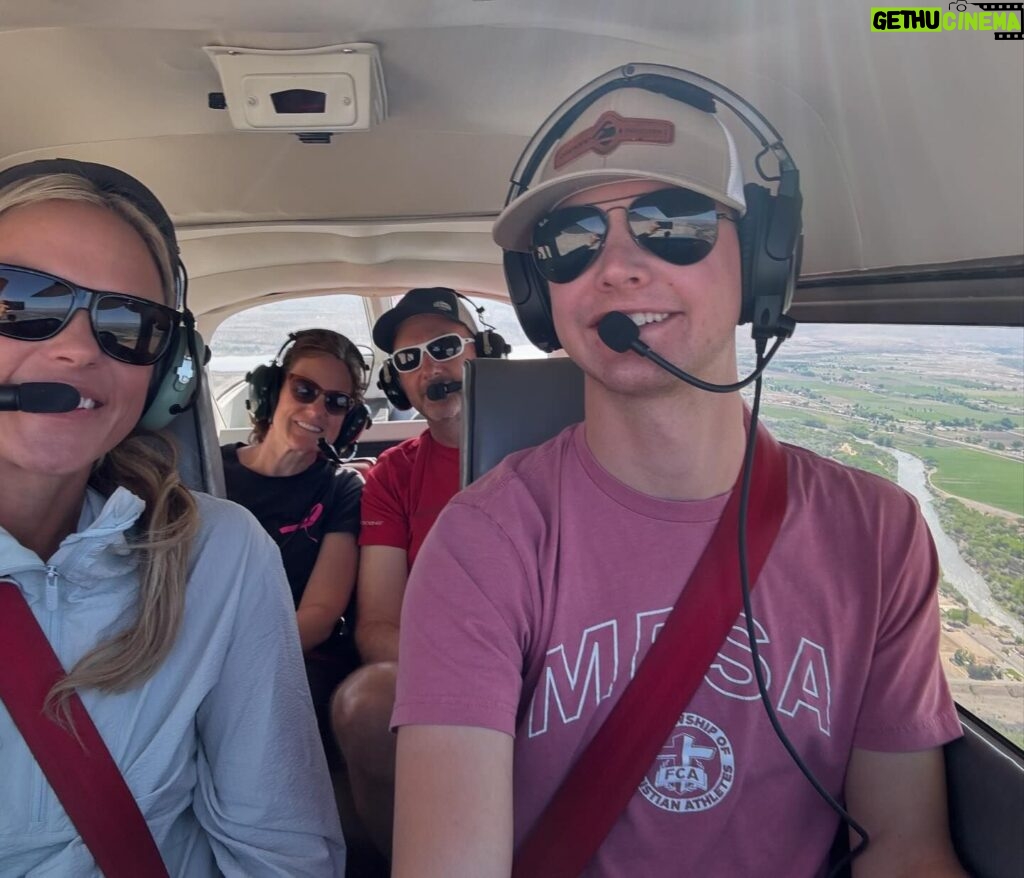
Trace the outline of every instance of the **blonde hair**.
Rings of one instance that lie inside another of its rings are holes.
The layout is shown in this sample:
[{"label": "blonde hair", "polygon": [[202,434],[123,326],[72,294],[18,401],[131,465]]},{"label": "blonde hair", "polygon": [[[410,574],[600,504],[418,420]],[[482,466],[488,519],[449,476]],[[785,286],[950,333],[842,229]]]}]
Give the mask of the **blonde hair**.
[{"label": "blonde hair", "polygon": [[[183,618],[189,556],[199,520],[195,499],[182,483],[176,468],[176,451],[169,438],[137,428],[95,464],[88,484],[107,497],[118,487],[125,487],[145,501],[145,508],[130,538],[131,547],[141,555],[139,587],[135,620],[121,632],[97,645],[78,661],[65,678],[54,685],[47,697],[47,703],[69,721],[67,700],[77,688],[95,688],[111,692],[124,692],[145,681],[154,673],[174,645]],[[129,224],[145,242],[160,274],[165,300],[175,308],[175,255],[154,220],[120,192],[105,190],[75,173],[45,174],[19,181],[0,190],[0,215],[18,207],[58,200],[84,203],[107,209]]]}]

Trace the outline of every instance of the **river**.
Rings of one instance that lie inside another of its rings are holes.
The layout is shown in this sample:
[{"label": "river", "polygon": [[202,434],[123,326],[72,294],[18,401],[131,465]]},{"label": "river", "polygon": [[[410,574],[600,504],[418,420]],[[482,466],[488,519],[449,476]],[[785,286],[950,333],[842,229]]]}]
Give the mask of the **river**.
[{"label": "river", "polygon": [[925,466],[922,460],[908,453],[890,448],[886,449],[895,456],[898,464],[898,482],[901,487],[913,494],[918,501],[935,543],[941,567],[946,580],[965,598],[970,608],[995,624],[1008,626],[1016,636],[1024,636],[1024,626],[1020,620],[999,606],[993,598],[989,586],[982,576],[970,566],[960,553],[956,544],[943,530],[933,503],[933,496],[928,486]]}]

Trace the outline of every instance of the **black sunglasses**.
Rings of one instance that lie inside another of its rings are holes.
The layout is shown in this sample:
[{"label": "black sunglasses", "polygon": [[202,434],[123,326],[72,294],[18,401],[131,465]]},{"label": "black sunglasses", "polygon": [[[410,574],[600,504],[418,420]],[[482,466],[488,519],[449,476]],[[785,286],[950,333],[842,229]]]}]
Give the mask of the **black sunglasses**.
[{"label": "black sunglasses", "polygon": [[353,404],[353,397],[348,393],[338,390],[324,390],[316,382],[291,372],[287,377],[287,382],[292,398],[301,405],[311,404],[323,395],[325,409],[329,415],[345,415]]},{"label": "black sunglasses", "polygon": [[[637,244],[661,259],[678,266],[697,264],[709,254],[717,241],[719,218],[732,219],[728,213],[717,211],[715,200],[705,195],[680,188],[669,188],[641,195],[626,206],[610,208],[625,210],[630,234]],[[540,274],[550,282],[567,283],[579,277],[598,256],[606,240],[609,227],[608,213],[595,205],[590,204],[555,209],[538,221],[533,230],[530,251]]]},{"label": "black sunglasses", "polygon": [[466,338],[456,333],[449,333],[426,342],[424,344],[405,347],[397,350],[392,355],[392,359],[395,369],[399,372],[411,372],[417,370],[423,364],[422,356],[425,351],[435,362],[444,362],[460,355],[467,345],[473,344],[474,340],[470,338]]},{"label": "black sunglasses", "polygon": [[0,336],[25,341],[39,341],[53,338],[65,328],[79,309],[87,309],[93,334],[100,349],[114,360],[134,365],[151,365],[160,359],[167,350],[181,316],[178,311],[150,300],[120,293],[91,290],[46,273],[9,265],[0,265]]}]

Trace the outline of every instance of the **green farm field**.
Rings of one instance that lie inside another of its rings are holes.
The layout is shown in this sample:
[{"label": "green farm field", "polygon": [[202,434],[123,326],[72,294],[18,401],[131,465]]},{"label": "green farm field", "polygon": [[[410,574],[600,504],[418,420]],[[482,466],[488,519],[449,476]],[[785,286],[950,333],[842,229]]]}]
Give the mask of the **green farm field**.
[{"label": "green farm field", "polygon": [[809,421],[816,423],[820,422],[835,430],[848,432],[856,422],[843,416],[823,412],[813,409],[763,403],[761,410],[766,418],[782,421],[797,421],[801,423]]},{"label": "green farm field", "polygon": [[[967,448],[925,444],[908,440],[897,434],[887,434],[897,447],[933,464],[936,468],[930,477],[935,486],[946,493],[985,504],[1024,517],[1024,470],[1019,461]],[[855,442],[853,428],[863,429],[862,423],[852,419],[802,408],[769,404],[764,405],[762,411],[767,420],[790,424],[807,431],[803,437],[792,436],[792,440],[813,447],[818,444],[805,441],[816,431],[806,423],[822,425],[833,435],[832,444],[841,436]],[[829,454],[840,459],[844,459],[842,454]],[[859,461],[843,460],[857,466]],[[826,450],[816,447],[818,451],[828,454]]]},{"label": "green farm field", "polygon": [[901,421],[941,422],[971,420],[983,424],[1009,418],[1016,429],[1024,428],[1024,413],[1021,409],[1021,402],[1011,394],[973,391],[967,395],[976,399],[984,408],[975,408],[957,403],[945,402],[923,396],[925,392],[935,393],[935,388],[896,379],[888,379],[879,383],[890,396],[876,390],[840,386],[811,377],[787,374],[777,381],[775,386],[782,390],[809,390],[823,397],[859,405],[863,414],[889,416]]},{"label": "green farm field", "polygon": [[931,475],[932,483],[942,491],[1004,510],[1024,517],[1024,469],[1018,461],[964,448],[937,445],[933,446],[909,442],[897,437],[895,441],[896,446],[927,461],[933,462],[937,469]]}]

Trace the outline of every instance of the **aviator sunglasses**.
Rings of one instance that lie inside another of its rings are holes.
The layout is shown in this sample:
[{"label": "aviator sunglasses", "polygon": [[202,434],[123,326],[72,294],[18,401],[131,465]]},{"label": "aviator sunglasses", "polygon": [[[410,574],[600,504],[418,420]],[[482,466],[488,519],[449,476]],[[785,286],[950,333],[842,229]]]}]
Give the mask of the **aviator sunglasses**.
[{"label": "aviator sunglasses", "polygon": [[149,300],[125,294],[91,290],[46,273],[0,263],[0,336],[23,341],[39,341],[56,337],[68,324],[78,309],[87,309],[93,334],[102,352],[121,363],[144,366],[157,362],[167,350],[181,315],[176,310]]},{"label": "aviator sunglasses", "polygon": [[460,355],[466,346],[474,343],[473,338],[465,338],[457,333],[450,333],[436,338],[419,345],[404,347],[395,351],[392,355],[393,367],[399,372],[411,372],[417,370],[422,364],[424,351],[436,362],[444,362]]},{"label": "aviator sunglasses", "polygon": [[316,382],[294,373],[290,373],[287,377],[287,383],[293,400],[302,405],[311,404],[322,396],[324,400],[324,406],[327,413],[334,416],[346,414],[353,404],[353,397],[348,393],[338,390],[324,390]]},{"label": "aviator sunglasses", "polygon": [[695,265],[709,254],[717,241],[719,219],[732,219],[730,214],[716,210],[716,202],[708,196],[685,189],[669,188],[641,195],[626,206],[613,207],[606,211],[592,204],[556,208],[538,221],[533,230],[530,252],[541,275],[550,282],[566,284],[581,276],[602,250],[609,230],[608,213],[613,210],[625,210],[630,235],[636,244],[663,260],[678,266]]}]

